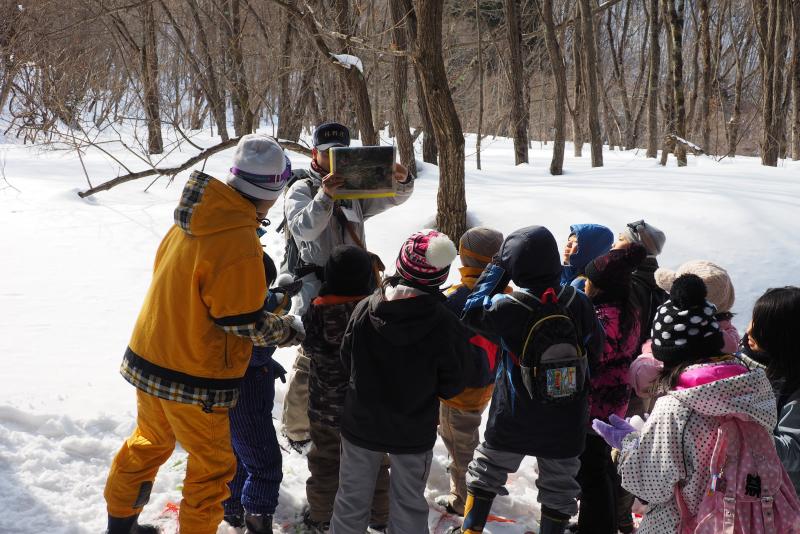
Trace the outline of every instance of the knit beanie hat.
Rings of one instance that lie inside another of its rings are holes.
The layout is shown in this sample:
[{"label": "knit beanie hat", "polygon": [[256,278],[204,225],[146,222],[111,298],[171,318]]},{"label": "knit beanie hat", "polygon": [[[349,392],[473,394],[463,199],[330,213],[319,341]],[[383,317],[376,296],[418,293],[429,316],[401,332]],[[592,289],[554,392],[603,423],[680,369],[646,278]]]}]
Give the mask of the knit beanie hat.
[{"label": "knit beanie hat", "polygon": [[592,285],[602,290],[611,297],[626,298],[630,291],[632,272],[643,262],[647,255],[645,248],[638,244],[634,244],[629,247],[611,250],[602,256],[596,258],[587,264],[584,271],[585,276],[591,281]]},{"label": "knit beanie hat", "polygon": [[462,236],[460,240],[458,253],[461,259],[462,265],[466,267],[484,268],[487,264],[491,262],[493,256],[499,251],[504,239],[503,234],[498,231],[485,227],[475,227],[466,231]]},{"label": "knit beanie hat", "polygon": [[449,273],[450,265],[457,255],[456,247],[446,235],[434,230],[424,230],[413,234],[407,239],[403,245],[396,261],[397,274],[413,286],[425,288],[437,288],[446,281]]},{"label": "knit beanie hat", "polygon": [[724,344],[719,324],[715,319],[716,309],[714,305],[706,300],[706,287],[701,278],[693,274],[683,274],[675,280],[671,288],[670,299],[657,310],[651,331],[653,356],[666,364],[674,364],[701,359],[719,354]]},{"label": "knit beanie hat", "polygon": [[279,197],[291,173],[291,165],[279,144],[272,138],[262,134],[248,134],[243,136],[237,145],[232,164],[226,183],[244,195],[261,200],[273,200]]},{"label": "knit beanie hat", "polygon": [[369,295],[374,287],[374,274],[371,257],[363,248],[353,245],[340,245],[334,248],[324,267],[324,273],[325,279],[320,290],[320,295],[358,296]]},{"label": "knit beanie hat", "polygon": [[657,269],[654,274],[656,283],[660,288],[669,293],[676,278],[684,274],[694,274],[701,278],[707,287],[707,299],[716,306],[718,314],[730,312],[735,300],[735,291],[728,273],[725,269],[712,262],[704,260],[694,260],[683,264],[675,271],[663,268]]},{"label": "knit beanie hat", "polygon": [[621,233],[630,243],[639,243],[645,247],[649,256],[658,256],[662,251],[666,238],[664,233],[657,228],[647,223],[643,220],[627,223],[625,230]]}]

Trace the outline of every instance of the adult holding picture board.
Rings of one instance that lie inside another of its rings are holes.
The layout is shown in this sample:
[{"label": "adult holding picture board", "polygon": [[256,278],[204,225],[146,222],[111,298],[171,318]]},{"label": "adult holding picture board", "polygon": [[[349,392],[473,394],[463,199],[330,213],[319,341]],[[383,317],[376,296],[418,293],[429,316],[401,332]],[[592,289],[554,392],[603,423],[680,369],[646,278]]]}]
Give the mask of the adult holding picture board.
[{"label": "adult holding picture board", "polygon": [[[364,223],[369,218],[406,201],[413,192],[414,179],[403,165],[394,162],[392,175],[396,183],[395,195],[389,197],[346,199],[335,200],[338,190],[345,184],[347,177],[330,173],[329,148],[350,146],[350,132],[344,125],[332,122],[319,125],[313,133],[312,161],[309,169],[296,172],[292,178],[293,182],[286,190],[284,208],[286,241],[286,253],[280,270],[292,274],[303,281],[303,288],[293,300],[291,314],[302,315],[319,292],[323,280],[323,267],[337,245],[355,245],[366,249]],[[294,366],[294,372],[285,398],[283,415],[284,433],[294,448],[301,452],[309,442],[308,401],[308,358],[299,350]]]}]

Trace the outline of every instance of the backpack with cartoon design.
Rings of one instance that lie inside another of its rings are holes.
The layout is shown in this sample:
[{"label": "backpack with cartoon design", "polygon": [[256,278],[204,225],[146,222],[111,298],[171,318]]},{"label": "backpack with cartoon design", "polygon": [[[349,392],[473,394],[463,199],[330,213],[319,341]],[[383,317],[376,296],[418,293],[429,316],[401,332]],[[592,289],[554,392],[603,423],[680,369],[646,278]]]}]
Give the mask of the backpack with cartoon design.
[{"label": "backpack with cartoon design", "polygon": [[710,465],[711,476],[707,491],[700,504],[696,515],[691,514],[677,485],[674,490],[681,517],[678,534],[800,534],[800,503],[792,483],[777,454],[772,436],[762,425],[753,421],[731,416],[725,418],[719,427]]},{"label": "backpack with cartoon design", "polygon": [[574,321],[568,312],[568,308],[576,296],[577,290],[570,286],[564,286],[557,295],[553,288],[549,288],[539,297],[525,291],[516,291],[507,296],[530,311],[524,343],[518,357],[523,383],[530,397],[549,403],[568,402],[583,394],[586,387],[587,358],[581,346]]}]

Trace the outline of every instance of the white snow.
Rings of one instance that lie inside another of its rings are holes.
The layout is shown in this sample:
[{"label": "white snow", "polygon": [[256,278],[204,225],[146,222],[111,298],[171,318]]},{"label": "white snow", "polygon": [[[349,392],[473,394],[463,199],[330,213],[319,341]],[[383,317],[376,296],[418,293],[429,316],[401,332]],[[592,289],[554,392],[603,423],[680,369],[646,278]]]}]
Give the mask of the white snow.
[{"label": "white snow", "polygon": [[364,71],[363,64],[360,58],[356,56],[347,54],[335,54],[331,53],[330,55],[337,60],[337,62],[344,66],[345,68],[349,69],[352,65],[363,74]]},{"label": "white snow", "polygon": [[[75,193],[87,186],[75,152],[42,152],[35,148],[0,144],[0,160],[5,160],[5,180],[0,176],[0,388],[0,532],[77,534],[101,532],[105,527],[104,484],[111,459],[135,424],[135,394],[117,370],[150,279],[153,257],[160,239],[172,223],[172,212],[189,172],[181,173],[170,187],[163,178],[145,194],[146,180],[130,183],[82,201]],[[475,171],[474,155],[467,160],[467,197],[471,221],[508,232],[524,225],[545,224],[563,244],[571,223],[598,222],[620,231],[627,222],[643,218],[665,231],[667,240],[660,264],[674,268],[689,259],[711,259],[729,270],[736,288],[735,323],[741,330],[746,326],[753,301],[768,287],[799,283],[800,245],[797,218],[800,213],[800,165],[790,162],[777,169],[762,167],[755,157],[716,160],[689,156],[689,167],[664,167],[636,152],[606,152],[604,168],[591,169],[587,145],[584,158],[567,157],[564,176],[549,176],[550,146],[534,146],[531,165],[513,166],[513,147],[510,139],[483,140],[482,171]],[[404,239],[413,232],[432,225],[436,206],[437,168],[420,162],[416,191],[407,203],[370,220],[367,226],[368,245],[390,265]],[[510,496],[498,498],[492,511],[517,523],[489,523],[486,534],[520,534],[536,527],[536,464],[529,458],[509,481]],[[175,517],[168,504],[178,502],[186,455],[179,449],[159,472],[151,500],[141,519],[163,522],[168,532],[174,531]],[[306,459],[293,454],[284,456],[284,482],[277,517],[288,533],[303,508]],[[447,491],[446,452],[438,442],[426,495],[430,502]],[[83,157],[94,183],[117,176],[118,169],[97,152],[91,150]],[[208,161],[205,171],[222,177],[229,166],[233,148]],[[276,260],[282,253],[282,239],[272,229],[263,240]],[[281,348],[275,357],[289,370],[294,350]],[[286,386],[278,381],[274,414],[278,420]],[[190,153],[185,145],[184,153],[171,154],[164,164],[176,163]],[[307,158],[291,154],[294,167],[307,166]],[[120,151],[116,155],[139,170],[131,155]],[[194,141],[207,147],[216,141],[199,135]],[[280,221],[281,205],[273,209],[273,228]],[[439,513],[431,513],[432,525],[439,520]],[[475,136],[467,136],[468,154]]]}]

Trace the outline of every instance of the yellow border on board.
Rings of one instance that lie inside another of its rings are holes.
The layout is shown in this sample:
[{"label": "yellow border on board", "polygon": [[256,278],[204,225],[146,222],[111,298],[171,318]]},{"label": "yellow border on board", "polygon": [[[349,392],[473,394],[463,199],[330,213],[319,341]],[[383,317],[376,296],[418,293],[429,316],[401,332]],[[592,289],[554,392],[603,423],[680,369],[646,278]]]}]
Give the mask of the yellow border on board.
[{"label": "yellow border on board", "polygon": [[394,197],[397,195],[396,192],[386,192],[382,193],[362,193],[344,194],[340,195],[338,194],[334,195],[334,200],[347,199],[356,199],[379,198],[383,198]]}]

